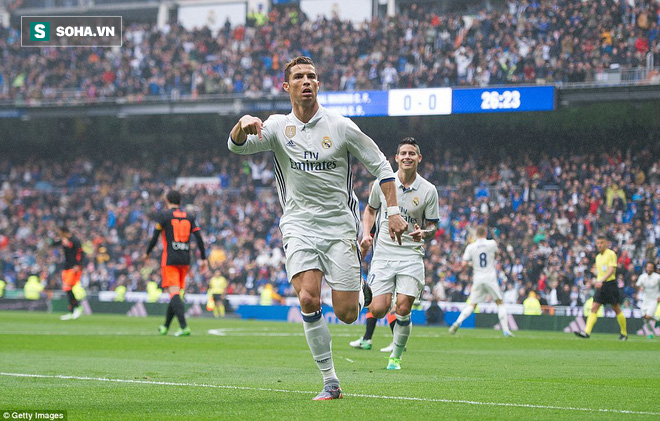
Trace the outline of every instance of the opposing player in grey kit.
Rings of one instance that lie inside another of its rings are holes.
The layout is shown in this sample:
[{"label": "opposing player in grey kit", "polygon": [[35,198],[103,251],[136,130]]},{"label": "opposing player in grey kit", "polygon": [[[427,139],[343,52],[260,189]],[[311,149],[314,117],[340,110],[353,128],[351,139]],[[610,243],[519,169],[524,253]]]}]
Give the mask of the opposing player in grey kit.
[{"label": "opposing player in grey kit", "polygon": [[359,251],[357,240],[360,224],[358,201],[352,189],[351,156],[356,156],[378,180],[387,203],[390,237],[401,245],[401,236],[409,226],[401,217],[397,200],[392,167],[373,140],[363,133],[351,120],[321,106],[318,102],[319,79],[313,61],[307,57],[295,57],[285,67],[283,88],[290,96],[293,111],[287,115],[272,115],[264,123],[259,118],[248,115],[242,116],[231,131],[228,141],[229,151],[241,154],[251,154],[263,151],[273,151],[278,194],[284,212],[280,222],[286,259],[287,275],[298,296],[302,311],[304,332],[314,359],[323,376],[324,388],[313,400],[329,400],[343,397],[332,359],[331,336],[321,310],[321,284],[324,277],[332,292],[333,309],[338,318],[347,324],[357,320],[362,307],[371,301],[371,290],[361,279]]}]

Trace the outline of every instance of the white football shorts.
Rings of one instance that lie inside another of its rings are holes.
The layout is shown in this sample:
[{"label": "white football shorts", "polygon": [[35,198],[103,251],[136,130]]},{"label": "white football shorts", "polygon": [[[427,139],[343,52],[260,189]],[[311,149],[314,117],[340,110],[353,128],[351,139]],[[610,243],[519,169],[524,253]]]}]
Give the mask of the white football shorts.
[{"label": "white football shorts", "polygon": [[658,304],[657,297],[648,297],[647,299],[645,296],[641,306],[640,307],[642,314],[643,315],[647,315],[651,317],[654,317]]},{"label": "white football shorts", "polygon": [[288,237],[283,239],[284,249],[286,257],[286,269],[289,282],[297,274],[308,270],[317,269],[323,272],[326,282],[331,289],[337,291],[359,291],[361,287],[360,265],[357,240],[328,240],[313,238]]},{"label": "white football shorts", "polygon": [[372,261],[368,278],[368,283],[372,290],[373,296],[382,295],[395,292],[414,297],[418,297],[424,285],[425,275],[425,269],[421,257],[419,260],[401,261],[391,261],[378,259]]},{"label": "white football shorts", "polygon": [[488,296],[490,295],[493,301],[498,300],[502,300],[503,298],[502,292],[497,282],[495,280],[490,282],[475,282],[473,283],[469,297],[471,304],[477,304],[486,302]]}]

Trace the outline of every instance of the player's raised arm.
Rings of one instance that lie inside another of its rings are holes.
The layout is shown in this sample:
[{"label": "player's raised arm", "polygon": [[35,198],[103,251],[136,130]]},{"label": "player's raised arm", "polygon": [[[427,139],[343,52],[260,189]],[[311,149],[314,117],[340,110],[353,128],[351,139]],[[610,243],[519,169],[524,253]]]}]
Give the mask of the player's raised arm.
[{"label": "player's raised arm", "polygon": [[245,115],[241,117],[231,131],[231,139],[237,144],[243,144],[247,139],[247,135],[258,135],[259,140],[261,140],[262,136],[261,132],[263,127],[263,122],[258,117],[254,117],[249,115]]},{"label": "player's raised arm", "polygon": [[260,118],[244,114],[234,126],[231,131],[227,143],[229,151],[239,154],[251,154],[264,151],[271,150],[271,131],[269,131],[269,124],[275,124],[274,120],[272,116],[263,123]]}]

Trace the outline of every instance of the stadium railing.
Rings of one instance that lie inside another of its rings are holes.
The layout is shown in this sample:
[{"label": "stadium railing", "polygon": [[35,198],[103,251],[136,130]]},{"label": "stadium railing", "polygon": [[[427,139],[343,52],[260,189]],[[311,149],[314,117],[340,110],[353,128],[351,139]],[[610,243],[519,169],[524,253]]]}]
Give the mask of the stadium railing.
[{"label": "stadium railing", "polygon": [[[229,102],[236,101],[242,101],[246,99],[244,94],[220,94],[204,95],[182,94],[174,89],[170,94],[154,95],[134,95],[122,97],[109,96],[88,98],[83,90],[71,89],[53,90],[48,90],[50,98],[24,98],[0,99],[0,107],[30,107],[102,104],[130,104],[212,102],[225,101]],[[553,85],[560,89],[603,88],[638,86],[651,86],[660,85],[660,66],[651,68],[621,69],[607,69],[595,74],[594,81],[569,83],[557,82],[547,85]],[[269,93],[263,93],[253,100],[288,100],[288,96],[283,92],[277,96]]]},{"label": "stadium railing", "polygon": [[575,88],[619,87],[645,85],[660,85],[660,67],[642,67],[631,69],[622,69],[619,67],[598,70],[594,75],[594,80],[589,82],[555,82],[554,85],[558,87]]}]

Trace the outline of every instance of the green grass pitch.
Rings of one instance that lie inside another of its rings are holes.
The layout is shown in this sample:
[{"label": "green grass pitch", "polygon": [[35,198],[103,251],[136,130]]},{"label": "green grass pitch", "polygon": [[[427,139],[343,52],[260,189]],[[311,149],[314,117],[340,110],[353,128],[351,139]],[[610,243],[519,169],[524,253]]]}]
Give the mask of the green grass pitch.
[{"label": "green grass pitch", "polygon": [[589,340],[581,340],[568,333],[523,331],[514,338],[503,338],[497,330],[465,329],[450,337],[445,328],[415,326],[400,371],[386,371],[387,356],[377,350],[390,342],[389,328],[379,326],[374,337],[374,349],[368,351],[352,349],[347,343],[363,334],[364,326],[332,325],[334,362],[345,395],[343,400],[315,402],[310,399],[321,389],[322,379],[312,359],[299,324],[255,321],[191,319],[192,337],[157,336],[156,328],[163,318],[133,318],[111,315],[92,315],[73,321],[60,321],[57,314],[14,312],[0,312],[0,410],[50,409],[67,411],[69,420],[267,419],[334,420],[346,419],[447,420],[547,420],[660,419],[660,340],[634,336],[627,342],[617,342],[617,335],[596,334]]}]

